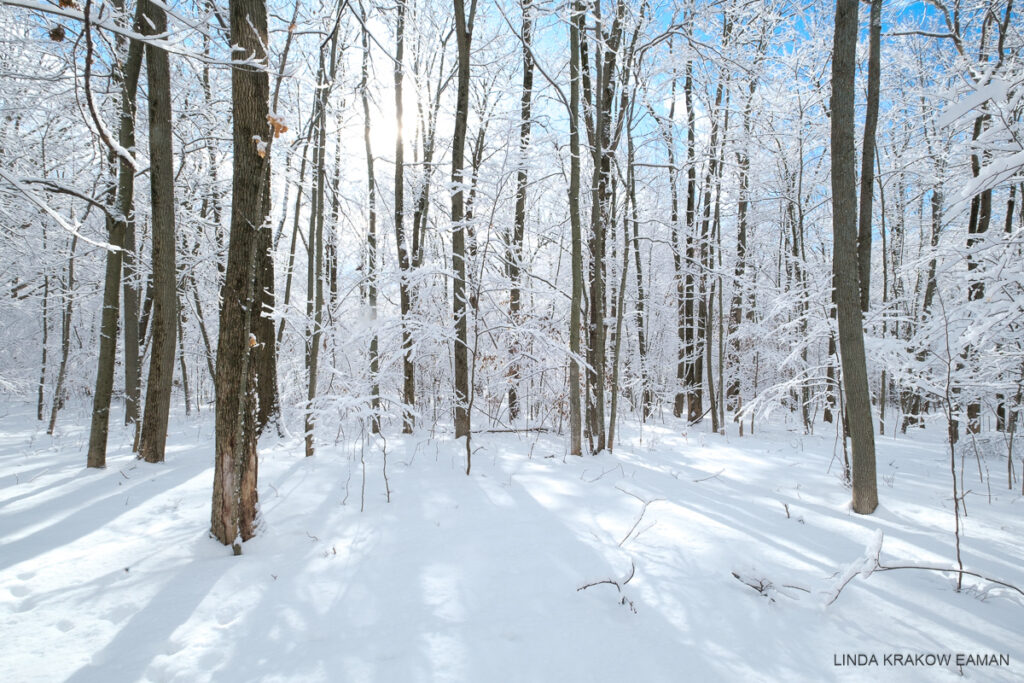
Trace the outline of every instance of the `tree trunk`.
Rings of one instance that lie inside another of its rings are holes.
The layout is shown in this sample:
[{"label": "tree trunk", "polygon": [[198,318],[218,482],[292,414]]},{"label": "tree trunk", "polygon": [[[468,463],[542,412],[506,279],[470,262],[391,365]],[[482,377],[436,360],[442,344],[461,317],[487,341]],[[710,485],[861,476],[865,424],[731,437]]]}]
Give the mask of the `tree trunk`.
[{"label": "tree trunk", "polygon": [[371,116],[368,89],[370,51],[368,30],[366,26],[366,13],[360,1],[362,53],[360,94],[364,117],[364,144],[367,168],[368,214],[367,249],[366,267],[367,299],[372,330],[369,348],[369,369],[371,388],[371,431],[375,434],[380,431],[379,348],[376,325],[377,315],[377,278],[376,185],[374,171],[374,161],[371,144]]},{"label": "tree trunk", "polygon": [[[258,236],[263,220],[263,194],[272,136],[268,120],[269,79],[265,69],[236,63],[232,67],[233,153],[232,208],[227,267],[222,291],[216,369],[216,451],[211,528],[213,535],[225,545],[247,540],[255,533],[256,503],[256,448],[253,398],[254,384],[250,364],[251,332]],[[267,18],[265,0],[230,0],[230,43],[240,49],[240,55],[262,66],[266,63]],[[235,554],[242,552],[235,544]]]},{"label": "tree trunk", "polygon": [[[257,236],[257,261],[255,265],[255,309],[256,317],[253,321],[252,330],[257,342],[252,351],[252,360],[256,382],[256,395],[258,399],[256,418],[257,437],[271,423],[280,418],[280,404],[277,377],[277,346],[275,340],[274,322],[270,315],[275,306],[275,285],[274,252],[271,228],[266,222],[270,212],[270,192],[263,192],[263,218]],[[267,176],[264,180],[264,187],[270,187],[270,167],[267,163]]]},{"label": "tree trunk", "polygon": [[[87,467],[104,468],[106,463],[106,451],[109,428],[109,415],[115,368],[122,266],[128,253],[126,238],[129,225],[133,226],[134,178],[135,170],[127,160],[118,155],[117,186],[114,201],[114,218],[107,217],[108,241],[121,250],[107,252],[96,381],[87,458]],[[121,76],[121,100],[118,142],[123,149],[132,149],[135,145],[135,118],[137,86],[144,48],[139,41],[131,41],[128,47],[127,58]],[[129,330],[134,343],[136,364],[134,377],[137,385],[137,303],[134,309],[129,308],[128,291],[136,291],[125,278],[125,359],[126,373],[131,359],[128,344]],[[126,374],[126,403],[131,397],[129,378]]]},{"label": "tree trunk", "polygon": [[456,34],[458,50],[457,99],[452,148],[452,168],[451,179],[453,188],[451,198],[453,282],[453,313],[455,325],[454,358],[454,376],[455,402],[454,417],[456,438],[470,435],[471,419],[468,408],[469,404],[468,319],[466,284],[466,262],[463,179],[464,151],[467,125],[470,78],[470,52],[474,15],[476,3],[472,0],[470,15],[466,16],[463,0],[454,0]]},{"label": "tree trunk", "polygon": [[[152,323],[152,346],[145,407],[139,443],[139,457],[149,462],[163,462],[166,441],[175,357],[177,310],[175,255],[176,250],[170,75],[168,52],[148,44],[145,48],[149,100],[150,180],[151,185],[153,294]],[[166,32],[167,22],[165,10],[149,0],[142,0],[146,21],[142,21],[143,35],[161,35]]]},{"label": "tree trunk", "polygon": [[880,76],[880,45],[882,0],[871,0],[869,35],[869,51],[867,89],[867,97],[861,163],[858,233],[858,268],[860,287],[860,304],[862,311],[867,312],[869,307],[870,293],[873,189],[874,185],[875,143],[879,104]]},{"label": "tree trunk", "polygon": [[413,349],[410,314],[411,310],[411,262],[404,221],[404,152],[403,107],[405,23],[406,3],[400,0],[396,6],[396,51],[393,76],[395,96],[396,134],[395,145],[395,193],[394,202],[396,242],[400,274],[400,309],[402,326],[403,378],[403,433],[412,433],[414,425],[415,389],[415,366],[412,355]]},{"label": "tree trunk", "polygon": [[530,145],[534,62],[532,52],[532,0],[521,0],[523,18],[522,29],[522,55],[523,67],[520,116],[519,165],[517,169],[514,224],[506,258],[506,272],[510,282],[510,292],[509,311],[512,342],[509,347],[510,358],[508,399],[509,419],[513,422],[518,419],[520,412],[518,384],[520,378],[519,353],[516,328],[521,321],[521,262],[525,228],[528,175],[526,157]]},{"label": "tree trunk", "polygon": [[581,70],[581,43],[582,5],[581,0],[574,0],[569,30],[570,36],[570,105],[569,110],[570,152],[570,177],[568,195],[571,231],[572,289],[571,293],[569,341],[570,350],[569,373],[569,391],[570,455],[582,455],[582,426],[579,361],[581,350],[581,321],[583,284],[582,231],[579,201],[581,171],[580,166],[581,149],[579,127]]},{"label": "tree trunk", "polygon": [[853,449],[852,479],[854,511],[860,514],[871,514],[878,504],[873,431],[866,367],[857,268],[856,232],[855,129],[854,112],[855,96],[856,46],[858,27],[858,0],[837,0],[832,71],[831,143],[833,207],[833,258],[842,368],[846,391],[846,409]]},{"label": "tree trunk", "polygon": [[635,263],[637,290],[637,296],[635,322],[637,327],[638,347],[642,393],[642,419],[646,420],[651,414],[653,399],[647,372],[647,349],[645,312],[646,296],[643,285],[642,266],[639,245],[639,216],[636,196],[635,159],[635,152],[631,130],[627,130],[627,174],[628,196],[632,221],[632,236],[631,243]]},{"label": "tree trunk", "polygon": [[63,407],[65,396],[64,386],[70,349],[70,343],[73,303],[75,252],[78,238],[75,234],[70,241],[67,274],[63,297],[64,308],[62,314],[61,358],[51,406],[51,411],[47,434],[53,435],[59,409]]},{"label": "tree trunk", "polygon": [[308,378],[304,428],[305,438],[305,455],[309,457],[315,454],[315,405],[318,389],[319,357],[323,331],[324,285],[324,214],[326,171],[326,140],[327,102],[334,79],[336,63],[337,32],[331,38],[329,69],[325,64],[324,49],[320,50],[320,62],[317,81],[319,86],[316,104],[316,143],[314,149],[314,163],[315,179],[314,200],[311,208],[307,250],[307,312],[308,326],[306,344],[306,367]]}]

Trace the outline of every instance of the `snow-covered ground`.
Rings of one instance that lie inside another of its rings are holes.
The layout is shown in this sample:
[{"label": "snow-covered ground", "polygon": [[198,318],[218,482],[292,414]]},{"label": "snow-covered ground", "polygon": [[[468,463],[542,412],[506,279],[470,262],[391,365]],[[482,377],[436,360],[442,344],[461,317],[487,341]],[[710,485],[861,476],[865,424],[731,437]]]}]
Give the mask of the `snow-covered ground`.
[{"label": "snow-covered ground", "polygon": [[[833,434],[805,437],[776,426],[746,437],[709,435],[706,425],[684,431],[680,422],[625,426],[614,454],[567,458],[563,438],[548,434],[475,434],[473,475],[466,477],[463,444],[424,435],[387,437],[387,487],[383,475],[383,443],[346,431],[307,460],[299,440],[263,440],[259,472],[262,527],[239,558],[208,537],[213,456],[211,415],[174,419],[165,464],[149,465],[130,456],[128,431],[113,429],[106,471],[85,469],[88,415],[66,410],[55,437],[46,437],[28,405],[0,405],[0,681],[555,681],[954,680],[1020,680],[1024,673],[1024,597],[1010,589],[968,577],[958,594],[953,573],[906,569],[856,576],[882,533],[881,563],[952,566],[953,520],[949,464],[940,426],[906,437],[878,439],[879,510],[866,518],[850,512]],[[980,461],[991,471],[991,486],[980,482],[974,457],[966,461],[967,509],[962,543],[965,568],[1024,588],[1024,499],[1006,490],[1005,460]]]}]

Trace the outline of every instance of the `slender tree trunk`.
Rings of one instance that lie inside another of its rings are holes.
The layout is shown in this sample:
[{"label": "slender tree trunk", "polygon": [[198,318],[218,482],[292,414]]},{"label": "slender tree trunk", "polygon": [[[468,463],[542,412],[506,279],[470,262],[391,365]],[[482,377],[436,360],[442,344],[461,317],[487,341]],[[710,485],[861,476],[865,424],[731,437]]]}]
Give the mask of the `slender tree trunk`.
[{"label": "slender tree trunk", "polygon": [[[740,355],[740,343],[736,335],[745,314],[746,298],[747,285],[746,280],[748,229],[748,214],[750,199],[749,177],[750,159],[746,149],[742,146],[736,153],[738,177],[737,226],[736,257],[734,271],[734,288],[730,308],[728,331],[731,376],[726,389],[726,401],[728,409],[738,418],[742,400],[739,375]],[[757,83],[752,77],[748,87],[748,93],[743,112],[743,139],[745,144],[751,137],[751,110]]]},{"label": "slender tree trunk", "polygon": [[179,300],[179,315],[177,327],[178,347],[178,357],[181,374],[181,379],[185,402],[185,408],[186,416],[191,415],[191,398],[184,348],[184,322],[183,309]]},{"label": "slender tree trunk", "polygon": [[374,170],[374,160],[371,143],[371,115],[368,89],[370,58],[369,36],[366,24],[366,13],[361,1],[359,5],[362,28],[361,36],[362,48],[360,95],[364,117],[364,145],[367,169],[368,213],[367,248],[366,267],[367,299],[372,330],[369,348],[369,369],[371,388],[371,430],[373,434],[380,433],[379,346],[376,323],[378,313],[377,306],[377,242],[376,221],[377,217],[376,200],[376,184]]},{"label": "slender tree trunk", "polygon": [[[632,222],[632,236],[631,243],[635,263],[637,291],[635,322],[637,328],[642,394],[642,417],[645,421],[651,414],[653,399],[647,372],[647,343],[645,327],[645,314],[646,296],[643,283],[642,266],[639,244],[639,215],[636,196],[635,159],[635,152],[631,130],[627,130],[627,175],[628,193]],[[679,253],[674,249],[674,254]],[[677,241],[673,240],[673,246]]]},{"label": "slender tree trunk", "polygon": [[688,422],[695,423],[700,419],[702,412],[701,376],[699,370],[700,357],[695,338],[695,313],[696,287],[695,272],[697,268],[696,258],[696,169],[695,114],[693,98],[693,84],[692,61],[687,61],[683,93],[687,110],[687,190],[685,252],[685,276],[682,283],[683,287],[681,313],[678,326],[680,339],[679,359],[677,366],[677,393],[675,399],[674,412],[677,417],[682,416],[685,403]]},{"label": "slender tree trunk", "polygon": [[471,419],[468,408],[470,395],[468,353],[468,316],[466,292],[466,253],[465,242],[466,230],[464,210],[464,151],[467,125],[470,78],[470,51],[475,7],[475,0],[471,0],[470,14],[467,18],[463,0],[454,0],[456,34],[458,50],[458,66],[457,75],[458,89],[452,148],[452,171],[451,178],[453,189],[451,198],[453,279],[453,313],[455,325],[454,358],[455,412],[454,417],[456,438],[470,435]]},{"label": "slender tree trunk", "polygon": [[414,425],[415,389],[415,369],[410,315],[411,311],[411,265],[404,218],[404,106],[403,99],[406,2],[401,0],[396,4],[396,50],[393,77],[395,96],[396,135],[395,144],[395,192],[394,203],[396,242],[400,274],[400,309],[402,324],[403,379],[403,433],[412,433]]},{"label": "slender tree trunk", "polygon": [[846,391],[847,416],[853,448],[852,478],[854,511],[860,514],[871,514],[878,504],[873,431],[861,316],[856,254],[856,200],[854,122],[856,54],[858,19],[858,0],[837,0],[832,71],[831,143],[833,207],[833,253],[842,368]]},{"label": "slender tree trunk", "polygon": [[[623,319],[630,257],[630,233],[628,224],[629,218],[627,213],[624,217],[623,229],[623,246],[621,271],[616,308],[611,389],[610,412],[608,434],[608,450],[613,451],[614,447],[619,393],[619,372],[621,356]],[[627,175],[632,171],[627,170]]]},{"label": "slender tree trunk", "polygon": [[[125,333],[126,401],[135,400],[130,389],[128,369],[131,359],[128,348],[129,334],[134,342],[136,390],[138,353],[137,332],[137,303],[134,309],[129,307],[128,292],[136,290],[129,282],[126,261],[128,257],[127,234],[129,230],[134,234],[134,169],[125,158],[118,156],[117,187],[114,199],[114,218],[107,217],[108,240],[121,250],[107,252],[96,381],[87,458],[87,467],[105,468],[109,423],[109,415],[115,368],[122,264],[125,264]],[[128,46],[126,62],[121,75],[121,100],[118,142],[123,149],[135,148],[135,124],[136,94],[144,47],[137,41],[131,41]]]},{"label": "slender tree trunk", "polygon": [[[287,308],[290,302],[298,237],[300,233],[300,218],[303,195],[301,188],[303,186],[306,174],[309,144],[312,138],[316,119],[315,111],[310,120],[305,136],[298,179],[299,189],[296,194],[293,212],[293,217],[288,262],[286,269],[286,280],[283,307]],[[277,330],[276,343],[280,347],[285,326],[285,319],[282,317]]]},{"label": "slender tree trunk", "polygon": [[67,273],[67,277],[64,288],[63,301],[64,305],[61,320],[61,359],[59,364],[47,433],[51,436],[54,432],[58,412],[63,406],[65,398],[65,392],[64,388],[70,344],[73,303],[75,252],[77,245],[78,238],[75,234],[70,240]]},{"label": "slender tree trunk", "polygon": [[325,62],[325,51],[321,49],[318,73],[319,91],[316,106],[317,111],[316,142],[314,150],[315,189],[307,245],[307,315],[309,326],[307,334],[306,367],[308,375],[307,400],[305,411],[305,453],[308,458],[315,454],[315,405],[318,389],[319,355],[322,342],[324,297],[324,216],[326,169],[326,141],[327,103],[331,85],[334,81],[336,61],[337,32],[331,38],[329,70]]},{"label": "slender tree trunk", "polygon": [[[49,327],[49,274],[44,271],[41,319],[42,323],[41,357],[40,374],[37,390],[37,420],[41,422],[44,418],[44,409],[45,381],[48,367],[47,362]],[[42,249],[45,254],[47,245],[46,230],[44,225],[42,240]],[[104,465],[95,465],[99,468]]]},{"label": "slender tree trunk", "polygon": [[510,281],[510,299],[509,306],[510,322],[513,327],[509,352],[510,359],[508,399],[510,421],[518,420],[520,412],[518,384],[520,378],[519,353],[516,328],[521,321],[521,262],[525,229],[528,174],[526,159],[530,143],[534,61],[532,53],[532,0],[521,0],[523,17],[522,32],[522,49],[523,70],[520,115],[519,166],[517,170],[514,224],[507,255],[507,275]]},{"label": "slender tree trunk", "polygon": [[[139,443],[139,457],[149,462],[163,462],[166,442],[175,357],[177,309],[175,256],[176,250],[170,74],[168,52],[148,44],[145,49],[149,104],[150,173],[152,220],[153,307],[152,312],[152,346],[145,407]],[[149,0],[143,0],[145,21],[141,22],[144,35],[161,35],[166,31],[167,21],[164,9]]]},{"label": "slender tree trunk", "polygon": [[[987,189],[972,198],[968,227],[967,250],[967,267],[969,280],[967,301],[979,301],[985,298],[985,280],[972,275],[979,268],[973,250],[982,240],[981,236],[987,233],[991,221],[992,205],[992,189]],[[967,432],[973,434],[979,433],[981,428],[980,420],[981,404],[977,399],[971,399],[967,406]],[[989,115],[981,115],[975,121],[972,140],[977,140],[983,133]],[[977,178],[981,171],[981,160],[978,152],[971,156],[972,175]],[[963,353],[964,358],[971,355],[974,350],[969,346]],[[953,420],[953,431],[958,431],[957,421]],[[954,396],[959,395],[959,387],[955,388]]]},{"label": "slender tree trunk", "polygon": [[582,234],[579,200],[581,171],[580,167],[581,155],[579,124],[581,69],[581,39],[582,5],[581,0],[573,0],[572,15],[569,28],[570,38],[570,103],[569,120],[570,142],[570,179],[568,193],[571,232],[572,288],[571,295],[569,341],[571,358],[569,364],[569,395],[570,455],[582,455],[582,423],[580,386],[581,322],[583,283]]},{"label": "slender tree trunk", "polygon": [[[263,219],[263,193],[272,135],[268,121],[269,79],[266,70],[236,62],[232,67],[233,153],[232,212],[227,265],[222,293],[216,371],[216,451],[211,528],[213,535],[224,545],[234,544],[236,555],[242,551],[236,540],[246,541],[255,534],[257,466],[255,430],[254,380],[250,366],[251,331],[258,238]],[[236,55],[262,65],[266,64],[267,18],[265,0],[230,0],[230,43],[240,49]]]},{"label": "slender tree trunk", "polygon": [[872,225],[872,206],[874,182],[875,152],[875,143],[879,105],[880,75],[880,44],[882,0],[871,0],[869,35],[869,50],[867,92],[867,104],[862,146],[858,230],[858,267],[860,286],[860,303],[862,311],[867,312],[869,307],[870,293]]},{"label": "slender tree trunk", "polygon": [[[1013,231],[1013,221],[1015,205],[1015,197],[1017,186],[1011,184],[1009,192],[1006,209],[1004,223],[1004,235],[1011,235]],[[996,398],[997,403],[996,410],[996,427],[997,431],[1003,432],[1007,431],[1007,414],[1006,397],[1004,393],[997,393]],[[1015,407],[1010,409],[1015,410]]]}]

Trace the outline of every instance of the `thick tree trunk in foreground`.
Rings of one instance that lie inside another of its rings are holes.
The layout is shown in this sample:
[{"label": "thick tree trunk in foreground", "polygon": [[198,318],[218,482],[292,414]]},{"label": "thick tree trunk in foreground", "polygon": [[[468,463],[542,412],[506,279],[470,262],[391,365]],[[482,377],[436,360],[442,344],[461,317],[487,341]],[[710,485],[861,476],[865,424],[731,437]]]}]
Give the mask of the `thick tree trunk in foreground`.
[{"label": "thick tree trunk in foreground", "polygon": [[[233,143],[232,213],[227,266],[223,285],[216,367],[216,456],[211,525],[211,533],[224,545],[251,538],[255,531],[256,503],[256,456],[250,362],[250,331],[258,237],[263,217],[264,168],[272,135],[268,125],[269,78],[266,71],[237,64],[232,67]],[[236,58],[264,62],[267,33],[266,7],[263,0],[230,0],[231,44],[239,47]]]},{"label": "thick tree trunk in foreground", "polygon": [[[145,407],[138,449],[139,457],[149,462],[163,462],[166,441],[175,357],[177,314],[175,217],[170,75],[168,52],[148,44],[145,48],[149,99],[149,117],[153,289],[152,328],[152,346]],[[145,0],[144,20],[141,24],[144,35],[160,35],[165,34],[167,23],[166,14],[162,8]]]},{"label": "thick tree trunk in foreground", "polygon": [[856,225],[857,214],[855,161],[854,122],[856,49],[858,22],[858,0],[837,0],[832,71],[832,97],[831,142],[833,209],[833,256],[839,337],[843,377],[846,393],[846,409],[853,451],[852,475],[854,512],[870,515],[878,505],[873,431],[867,375],[860,304],[860,289],[857,274]]}]

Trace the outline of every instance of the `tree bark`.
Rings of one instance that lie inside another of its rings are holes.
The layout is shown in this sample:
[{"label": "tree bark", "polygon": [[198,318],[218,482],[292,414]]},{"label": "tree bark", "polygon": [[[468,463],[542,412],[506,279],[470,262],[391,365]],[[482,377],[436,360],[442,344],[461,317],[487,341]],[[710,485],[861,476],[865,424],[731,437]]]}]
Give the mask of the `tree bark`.
[{"label": "tree bark", "polygon": [[73,303],[75,252],[78,238],[75,234],[70,240],[67,273],[67,278],[64,288],[63,300],[64,306],[61,319],[61,358],[51,406],[51,411],[47,434],[53,435],[58,413],[65,400],[65,391],[64,386],[66,377],[67,365],[70,348],[71,327],[73,310]]},{"label": "tree bark", "polygon": [[367,168],[368,215],[366,270],[365,274],[367,285],[367,300],[372,329],[369,347],[369,369],[371,388],[371,431],[375,434],[380,432],[379,350],[376,322],[378,313],[377,306],[377,242],[376,221],[377,217],[376,200],[376,184],[374,170],[374,160],[371,143],[371,117],[368,88],[370,57],[369,35],[366,25],[366,13],[361,1],[359,7],[362,29],[361,35],[362,47],[360,94],[364,117],[364,145]]},{"label": "tree bark", "polygon": [[[121,250],[107,252],[105,273],[103,306],[101,315],[99,349],[87,459],[87,467],[105,468],[111,398],[113,387],[117,341],[122,266],[127,253],[126,235],[130,224],[134,223],[133,209],[134,195],[134,170],[128,160],[118,155],[117,186],[114,201],[114,217],[107,216],[108,241]],[[118,143],[124,149],[135,148],[135,129],[136,95],[144,47],[137,41],[131,41],[128,46],[126,62],[120,75],[121,87],[121,100]],[[128,341],[129,329],[133,340],[137,365],[137,308],[130,310],[127,293],[135,290],[125,278],[125,359],[126,373],[130,361]],[[131,394],[126,374],[126,403]],[[137,388],[137,366],[135,375]]]},{"label": "tree bark", "polygon": [[878,504],[873,431],[866,367],[857,268],[856,232],[855,129],[854,112],[855,96],[856,47],[858,28],[858,0],[837,0],[832,71],[831,155],[832,167],[831,177],[833,196],[833,258],[842,368],[846,392],[847,421],[849,425],[853,453],[852,474],[854,512],[861,514],[871,514]]},{"label": "tree bark", "polygon": [[[506,258],[507,264],[507,275],[510,281],[510,293],[509,310],[512,339],[516,339],[516,326],[521,322],[521,262],[525,229],[528,174],[526,162],[526,156],[529,148],[531,132],[533,77],[534,65],[532,50],[532,0],[521,0],[523,17],[522,32],[522,54],[523,68],[520,112],[519,166],[517,170],[514,224]],[[508,399],[509,417],[512,422],[518,419],[520,411],[518,388],[520,374],[518,342],[514,341],[509,346],[510,361]]]},{"label": "tree bark", "polygon": [[404,76],[404,53],[406,2],[401,0],[396,4],[396,51],[393,76],[395,96],[396,135],[395,144],[395,189],[394,206],[396,241],[400,274],[399,292],[402,328],[403,376],[403,433],[412,433],[414,425],[415,389],[415,369],[410,315],[411,311],[411,262],[404,220],[404,132],[403,128],[404,110],[403,96]]},{"label": "tree bark", "polygon": [[572,287],[571,292],[569,341],[570,351],[568,390],[570,434],[570,455],[582,455],[582,426],[579,361],[581,352],[581,337],[583,278],[582,247],[582,231],[579,201],[581,168],[580,170],[581,152],[579,127],[581,72],[581,39],[582,3],[578,0],[573,0],[572,15],[569,28],[570,38],[570,105],[569,110],[570,152],[570,177],[568,193],[571,233]]},{"label": "tree bark", "polygon": [[466,230],[464,208],[463,174],[465,142],[468,118],[468,104],[470,81],[470,51],[476,0],[471,0],[470,12],[467,18],[464,0],[454,0],[456,35],[458,52],[457,99],[452,148],[452,167],[451,180],[453,188],[451,198],[453,282],[453,314],[455,325],[454,358],[454,417],[456,438],[470,435],[471,419],[468,408],[470,395],[468,353],[468,316],[466,282],[466,253],[465,242]]},{"label": "tree bark", "polygon": [[860,286],[860,303],[862,311],[868,312],[870,295],[873,187],[874,187],[875,144],[879,105],[880,75],[880,45],[882,0],[871,0],[869,35],[869,51],[867,89],[867,97],[861,163],[858,233],[858,267]]},{"label": "tree bark", "polygon": [[[263,218],[263,199],[265,172],[272,136],[268,122],[269,79],[266,70],[237,62],[232,67],[233,148],[232,212],[227,265],[222,292],[216,370],[216,451],[211,528],[214,537],[226,545],[250,539],[255,534],[257,465],[250,361],[251,328],[258,240]],[[234,58],[266,63],[267,18],[265,0],[230,0],[230,42],[239,49]],[[237,543],[234,552],[241,553]]]},{"label": "tree bark", "polygon": [[[149,462],[163,462],[166,441],[175,358],[177,311],[175,256],[176,250],[170,74],[168,54],[164,49],[151,45],[145,45],[149,106],[149,124],[153,287],[152,330],[152,346],[145,406],[139,444],[139,457]],[[166,32],[167,21],[164,9],[149,0],[141,0],[145,19],[141,22],[144,35],[161,35]]]}]

